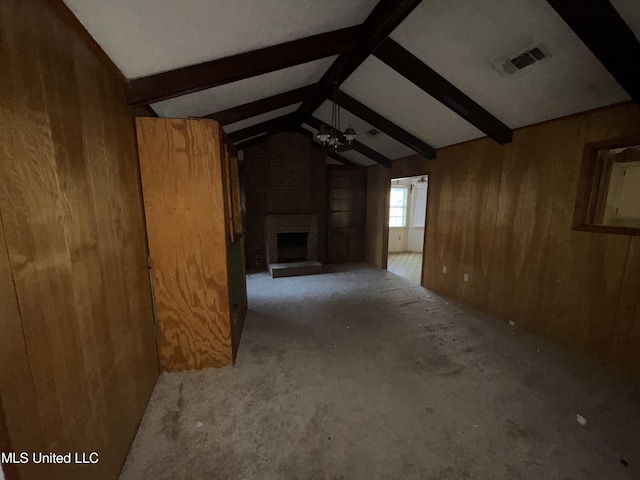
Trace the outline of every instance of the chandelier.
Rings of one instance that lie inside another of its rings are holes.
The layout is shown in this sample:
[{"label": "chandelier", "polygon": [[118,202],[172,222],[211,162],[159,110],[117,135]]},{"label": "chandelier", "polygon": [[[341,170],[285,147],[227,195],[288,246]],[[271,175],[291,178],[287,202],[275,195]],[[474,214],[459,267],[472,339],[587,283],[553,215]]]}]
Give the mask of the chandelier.
[{"label": "chandelier", "polygon": [[339,90],[336,83],[334,86],[334,93],[332,99],[332,115],[331,124],[328,128],[323,124],[318,131],[316,137],[320,142],[324,149],[336,152],[343,152],[353,148],[353,143],[356,137],[356,133],[351,124],[342,134],[340,126]]}]

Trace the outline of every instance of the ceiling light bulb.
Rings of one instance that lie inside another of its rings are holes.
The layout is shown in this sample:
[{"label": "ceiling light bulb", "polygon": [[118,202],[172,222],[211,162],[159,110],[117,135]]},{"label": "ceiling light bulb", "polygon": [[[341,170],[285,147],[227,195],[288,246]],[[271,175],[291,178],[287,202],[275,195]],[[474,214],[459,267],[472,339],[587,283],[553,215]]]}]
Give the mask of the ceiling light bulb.
[{"label": "ceiling light bulb", "polygon": [[355,131],[352,126],[353,125],[349,125],[344,134],[344,136],[349,143],[352,143],[354,139],[355,139],[357,135]]},{"label": "ceiling light bulb", "polygon": [[316,136],[321,143],[326,144],[330,137],[330,136],[326,129],[324,125],[322,125],[319,130]]}]

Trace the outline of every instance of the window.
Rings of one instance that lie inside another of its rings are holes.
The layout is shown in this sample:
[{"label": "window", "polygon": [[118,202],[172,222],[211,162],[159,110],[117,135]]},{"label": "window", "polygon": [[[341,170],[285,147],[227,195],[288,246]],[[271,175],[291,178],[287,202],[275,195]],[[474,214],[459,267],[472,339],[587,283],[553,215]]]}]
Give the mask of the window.
[{"label": "window", "polygon": [[574,229],[633,235],[640,235],[640,142],[637,138],[635,141],[622,141],[588,145],[586,149],[574,224]]},{"label": "window", "polygon": [[391,187],[390,202],[389,225],[391,227],[406,227],[407,207],[407,187]]}]

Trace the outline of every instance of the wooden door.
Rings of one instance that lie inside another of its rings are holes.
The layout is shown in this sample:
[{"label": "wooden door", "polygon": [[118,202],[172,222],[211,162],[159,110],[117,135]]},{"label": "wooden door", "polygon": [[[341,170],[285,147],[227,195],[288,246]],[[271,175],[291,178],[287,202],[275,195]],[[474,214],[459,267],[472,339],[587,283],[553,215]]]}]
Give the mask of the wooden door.
[{"label": "wooden door", "polygon": [[164,371],[177,371],[231,365],[232,359],[230,290],[228,268],[229,229],[227,196],[219,125],[212,120],[136,118],[144,202],[155,294],[161,355]]},{"label": "wooden door", "polygon": [[328,174],[328,182],[329,210],[328,219],[329,253],[328,257],[329,263],[337,263],[363,261],[364,257],[366,206],[366,169],[342,167],[329,167]]}]

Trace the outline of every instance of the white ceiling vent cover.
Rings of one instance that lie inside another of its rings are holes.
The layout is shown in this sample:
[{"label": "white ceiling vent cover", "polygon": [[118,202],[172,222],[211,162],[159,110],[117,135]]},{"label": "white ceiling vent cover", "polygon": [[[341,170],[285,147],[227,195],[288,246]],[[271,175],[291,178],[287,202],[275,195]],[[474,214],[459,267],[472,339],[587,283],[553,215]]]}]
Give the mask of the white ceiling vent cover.
[{"label": "white ceiling vent cover", "polygon": [[504,57],[493,63],[493,66],[501,73],[509,76],[514,74],[535,64],[545,60],[551,57],[550,52],[542,45],[537,45],[533,47],[520,52],[513,56],[505,58]]}]

